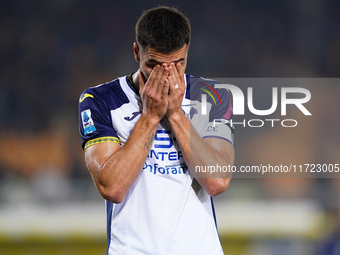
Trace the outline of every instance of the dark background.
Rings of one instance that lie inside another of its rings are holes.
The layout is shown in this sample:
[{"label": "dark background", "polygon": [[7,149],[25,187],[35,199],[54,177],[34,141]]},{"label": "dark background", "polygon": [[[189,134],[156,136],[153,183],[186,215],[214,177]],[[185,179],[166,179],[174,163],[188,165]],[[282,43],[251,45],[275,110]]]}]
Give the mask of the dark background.
[{"label": "dark background", "polygon": [[[3,210],[25,203],[36,204],[45,208],[62,204],[87,204],[101,200],[85,167],[78,131],[78,98],[85,88],[103,83],[137,70],[138,65],[133,58],[134,26],[142,11],[160,5],[176,6],[191,20],[192,34],[187,73],[195,76],[212,77],[254,78],[258,77],[337,78],[340,73],[340,2],[333,0],[288,1],[253,0],[207,1],[139,1],[21,0],[0,0],[0,206]],[[330,255],[332,248],[322,248],[328,237],[337,232],[337,216],[340,184],[336,179],[235,179],[226,193],[217,198],[217,202],[245,201],[251,204],[255,201],[276,202],[283,201],[293,204],[302,201],[317,205],[316,234],[312,231],[294,235],[294,230],[276,239],[274,231],[263,234],[260,240],[254,232],[226,232],[226,247],[235,247],[233,254],[313,254],[318,250]],[[310,88],[313,102],[311,111],[316,113],[313,121],[302,119],[299,131],[291,133],[277,129],[264,129],[257,131],[239,128],[236,134],[236,165],[251,165],[276,156],[278,160],[269,162],[280,164],[281,155],[286,160],[281,163],[339,163],[340,149],[338,135],[338,98],[340,94],[338,86],[314,85]],[[0,234],[5,248],[17,239],[3,229]],[[257,95],[258,105],[262,102],[271,102],[271,94],[262,87],[263,96]],[[35,234],[28,231],[19,238],[19,242]],[[41,230],[34,241],[40,242],[45,232]],[[290,241],[295,235],[298,239],[298,248]],[[11,220],[21,217],[20,208]],[[277,137],[283,137],[289,144],[283,144]],[[247,251],[238,247],[256,247]],[[290,153],[294,155],[294,161],[290,162]]]}]

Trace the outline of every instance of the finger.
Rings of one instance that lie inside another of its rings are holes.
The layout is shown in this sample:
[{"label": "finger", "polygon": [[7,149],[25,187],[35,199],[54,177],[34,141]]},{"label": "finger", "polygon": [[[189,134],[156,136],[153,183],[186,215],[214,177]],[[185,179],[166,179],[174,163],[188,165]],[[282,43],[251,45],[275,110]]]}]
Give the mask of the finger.
[{"label": "finger", "polygon": [[165,83],[162,90],[162,98],[165,99],[166,99],[169,93],[169,82],[170,82],[168,78],[167,80],[166,78]]},{"label": "finger", "polygon": [[155,81],[156,83],[157,77],[157,76],[160,70],[160,66],[158,65],[156,65],[152,70],[148,79],[146,82],[146,88],[149,92],[151,90],[154,85]]},{"label": "finger", "polygon": [[158,86],[163,74],[164,68],[163,66],[157,65],[157,70],[155,70],[153,82],[152,80],[152,84],[150,84],[150,90],[153,90],[156,94],[158,87]]},{"label": "finger", "polygon": [[169,86],[169,91],[170,93],[168,94],[172,94],[175,90],[175,83],[173,77],[172,75],[171,77],[171,73],[169,77],[168,76]]},{"label": "finger", "polygon": [[160,93],[161,94],[163,90],[163,88],[168,77],[169,73],[169,68],[164,65],[162,65],[163,71],[160,75],[160,77],[157,88],[157,93]]},{"label": "finger", "polygon": [[174,89],[178,89],[180,87],[183,89],[185,85],[181,80],[178,73],[176,65],[173,62],[172,70],[173,68],[172,73],[172,77],[174,81]]},{"label": "finger", "polygon": [[176,72],[177,72],[176,67],[174,63],[171,63],[170,68],[169,66],[169,71],[171,78],[172,76],[173,83],[174,85],[178,83],[180,81],[178,80],[177,79],[175,71]]},{"label": "finger", "polygon": [[176,66],[176,68],[178,76],[179,82],[184,82],[184,68],[182,68],[182,64],[181,63],[177,63]]},{"label": "finger", "polygon": [[172,76],[174,80],[174,81],[175,86],[176,84],[180,85],[181,83],[181,82],[178,72],[177,67],[173,62],[173,69],[172,67],[173,71],[173,75]]}]

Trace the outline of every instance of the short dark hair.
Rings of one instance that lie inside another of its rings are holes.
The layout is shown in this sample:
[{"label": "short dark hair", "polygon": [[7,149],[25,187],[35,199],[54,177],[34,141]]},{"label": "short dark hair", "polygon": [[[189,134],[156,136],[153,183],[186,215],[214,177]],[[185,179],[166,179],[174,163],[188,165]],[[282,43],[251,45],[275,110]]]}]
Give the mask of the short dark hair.
[{"label": "short dark hair", "polygon": [[143,49],[152,48],[159,52],[167,54],[180,49],[185,45],[189,45],[190,41],[191,31],[190,23],[187,17],[175,8],[173,7],[160,6],[143,12],[136,25],[136,39],[138,46]]}]

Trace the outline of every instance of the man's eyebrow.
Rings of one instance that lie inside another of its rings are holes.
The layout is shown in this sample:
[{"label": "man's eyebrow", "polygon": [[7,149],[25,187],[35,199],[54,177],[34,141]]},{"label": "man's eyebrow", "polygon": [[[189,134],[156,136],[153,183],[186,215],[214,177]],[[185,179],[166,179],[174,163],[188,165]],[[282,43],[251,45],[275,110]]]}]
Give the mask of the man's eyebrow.
[{"label": "man's eyebrow", "polygon": [[176,63],[180,62],[184,60],[185,60],[185,58],[181,58],[173,62]]},{"label": "man's eyebrow", "polygon": [[[150,63],[158,65],[156,64],[161,65],[165,62],[163,62],[159,61],[154,59],[148,59],[147,61]],[[181,58],[175,61],[173,61],[175,64],[184,60],[185,60],[185,58]]]},{"label": "man's eyebrow", "polygon": [[161,65],[164,63],[159,61],[158,61],[154,59],[148,59],[147,61],[152,64],[155,64],[158,65],[156,64]]}]

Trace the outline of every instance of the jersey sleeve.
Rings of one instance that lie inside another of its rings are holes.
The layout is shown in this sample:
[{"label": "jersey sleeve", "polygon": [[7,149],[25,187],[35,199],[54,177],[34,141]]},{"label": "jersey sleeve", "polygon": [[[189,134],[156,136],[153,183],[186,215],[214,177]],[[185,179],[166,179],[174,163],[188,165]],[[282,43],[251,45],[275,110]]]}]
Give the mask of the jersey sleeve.
[{"label": "jersey sleeve", "polygon": [[231,100],[231,95],[227,89],[216,86],[216,85],[221,83],[215,80],[206,79],[199,77],[190,76],[186,83],[189,84],[190,90],[190,100],[192,106],[188,114],[195,129],[202,138],[217,138],[226,140],[232,144],[234,140],[234,128],[232,124],[232,118],[233,114]]},{"label": "jersey sleeve", "polygon": [[121,143],[113,127],[111,117],[110,110],[107,104],[98,93],[94,92],[93,88],[84,91],[80,97],[79,102],[79,131],[81,136],[82,146],[84,150],[90,146],[94,144],[102,143],[106,142],[110,142]]},{"label": "jersey sleeve", "polygon": [[[231,123],[231,120],[233,115],[231,103],[231,97],[229,91],[226,89],[215,89],[216,105],[212,101],[212,106],[209,113],[209,121],[202,134],[202,138],[209,138],[214,137],[226,140],[233,144],[234,138],[234,128]],[[215,82],[216,84],[220,82]]]}]

